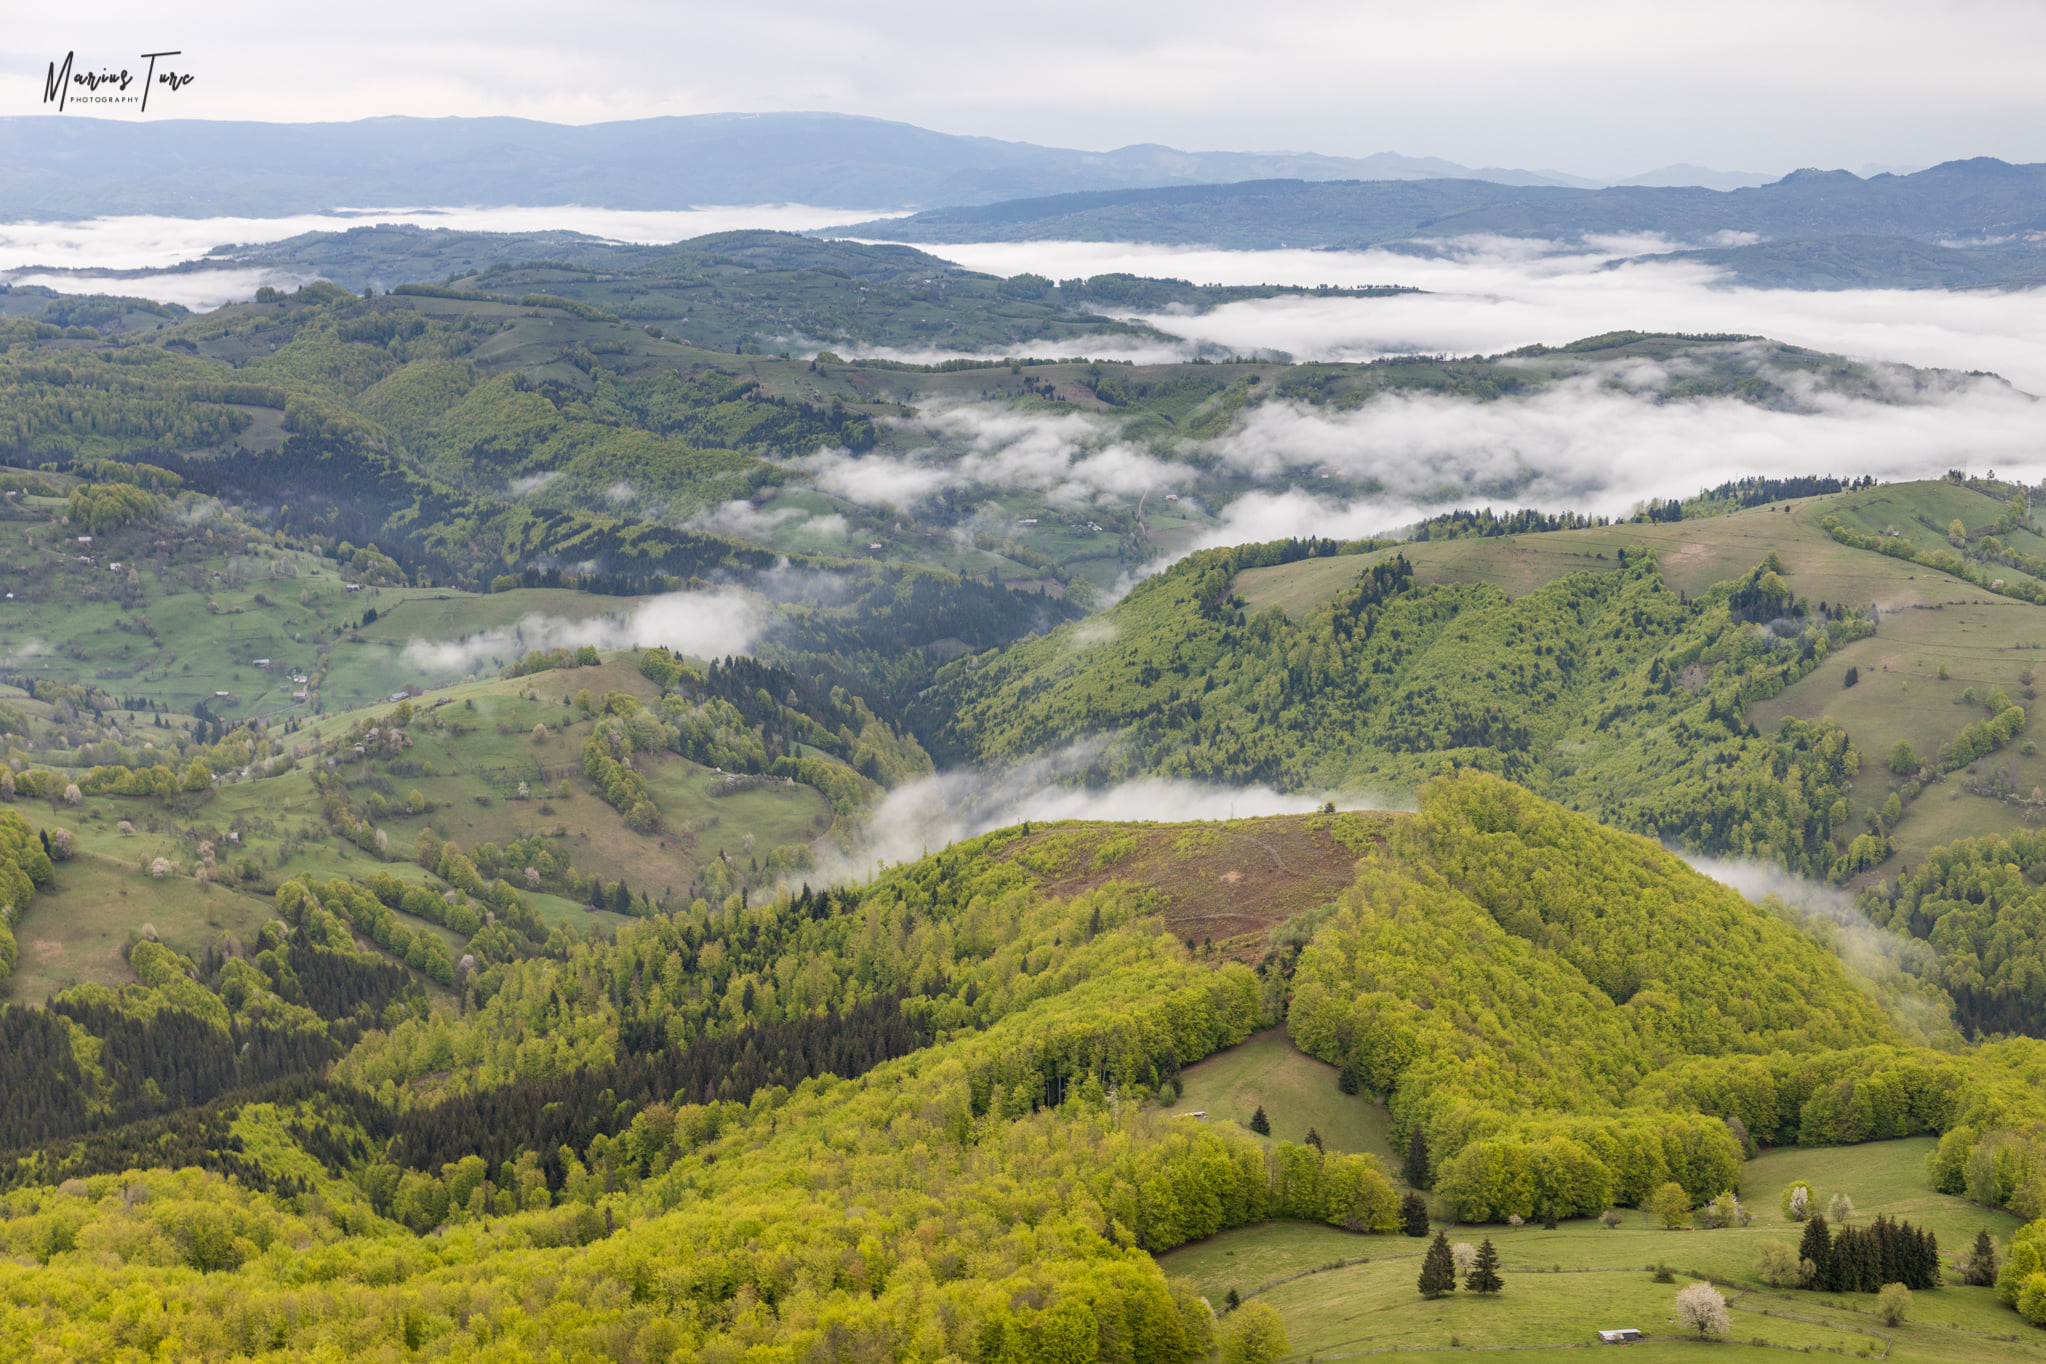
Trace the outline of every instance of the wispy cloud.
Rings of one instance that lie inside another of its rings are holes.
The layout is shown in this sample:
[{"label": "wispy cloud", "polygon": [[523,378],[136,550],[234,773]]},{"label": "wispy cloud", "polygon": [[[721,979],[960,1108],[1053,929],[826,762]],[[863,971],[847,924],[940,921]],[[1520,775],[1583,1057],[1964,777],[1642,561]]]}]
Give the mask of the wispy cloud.
[{"label": "wispy cloud", "polygon": [[1132,498],[1188,481],[1189,470],[1120,439],[1115,424],[1079,413],[1044,415],[991,406],[972,405],[936,410],[915,420],[936,442],[925,455],[852,455],[844,451],[829,451],[789,461],[790,466],[810,474],[822,490],[864,505],[910,508],[947,491],[979,487],[1027,490],[1043,494],[1055,505],[1083,509],[1106,497]]},{"label": "wispy cloud", "polygon": [[890,791],[862,826],[850,847],[809,875],[829,881],[864,880],[881,864],[908,861],[959,840],[1026,821],[1087,820],[1182,822],[1311,812],[1332,799],[1340,809],[1393,808],[1377,797],[1358,793],[1280,793],[1268,787],[1226,787],[1174,779],[1144,778],[1102,788],[1071,784],[1100,756],[1104,741],[1093,741],[999,772],[954,770],[909,783]]},{"label": "wispy cloud", "polygon": [[754,601],[735,589],[672,593],[647,599],[626,612],[574,620],[533,613],[512,626],[483,631],[455,641],[415,639],[407,644],[403,658],[426,675],[441,677],[485,670],[498,658],[508,663],[530,651],[593,646],[602,649],[663,646],[700,658],[749,653],[768,625],[766,615]]},{"label": "wispy cloud", "polygon": [[1680,853],[1695,870],[1735,890],[1754,903],[1774,910],[1830,946],[1845,966],[1881,1000],[1900,1029],[1917,1042],[1933,1045],[1956,1045],[1961,1039],[1938,988],[1927,984],[1936,967],[1936,953],[1929,943],[1887,931],[1867,919],[1849,891],[1800,878],[1769,864]]}]

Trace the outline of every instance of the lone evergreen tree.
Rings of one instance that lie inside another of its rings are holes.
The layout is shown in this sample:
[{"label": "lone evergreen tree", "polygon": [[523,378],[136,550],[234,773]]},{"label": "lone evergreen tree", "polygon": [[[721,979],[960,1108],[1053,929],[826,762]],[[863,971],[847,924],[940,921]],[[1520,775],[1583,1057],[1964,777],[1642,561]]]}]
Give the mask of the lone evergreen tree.
[{"label": "lone evergreen tree", "polygon": [[1455,1268],[1452,1250],[1444,1233],[1438,1231],[1426,1254],[1418,1280],[1419,1291],[1425,1297],[1433,1299],[1455,1291],[1456,1284]]},{"label": "lone evergreen tree", "polygon": [[1402,1178],[1412,1189],[1423,1190],[1431,1187],[1429,1160],[1425,1136],[1418,1124],[1411,1130],[1406,1154],[1402,1169]]},{"label": "lone evergreen tree", "polygon": [[1417,1193],[1410,1192],[1403,1199],[1400,1208],[1404,1234],[1418,1238],[1427,1235],[1429,1229],[1426,1201]]},{"label": "lone evergreen tree", "polygon": [[1986,1229],[1979,1230],[1964,1271],[1963,1282],[1973,1286],[1988,1286],[1995,1282],[1997,1274],[1995,1244],[1991,1233]]},{"label": "lone evergreen tree", "polygon": [[1339,1072],[1338,1079],[1339,1090],[1346,1095],[1356,1095],[1360,1089],[1360,1077],[1354,1060],[1346,1060]]},{"label": "lone evergreen tree", "polygon": [[1262,1106],[1258,1106],[1249,1123],[1250,1130],[1260,1135],[1269,1135],[1271,1130],[1269,1120]]},{"label": "lone evergreen tree", "polygon": [[1494,1294],[1503,1290],[1503,1279],[1499,1272],[1499,1257],[1492,1242],[1487,1237],[1479,1246],[1475,1263],[1465,1282],[1466,1290],[1481,1294]]},{"label": "lone evergreen tree", "polygon": [[1237,1289],[1232,1286],[1228,1291],[1225,1297],[1225,1310],[1234,1311],[1240,1304],[1240,1297]]},{"label": "lone evergreen tree", "polygon": [[1311,1146],[1317,1150],[1325,1152],[1324,1141],[1317,1129],[1310,1127],[1305,1140],[1307,1145]]}]

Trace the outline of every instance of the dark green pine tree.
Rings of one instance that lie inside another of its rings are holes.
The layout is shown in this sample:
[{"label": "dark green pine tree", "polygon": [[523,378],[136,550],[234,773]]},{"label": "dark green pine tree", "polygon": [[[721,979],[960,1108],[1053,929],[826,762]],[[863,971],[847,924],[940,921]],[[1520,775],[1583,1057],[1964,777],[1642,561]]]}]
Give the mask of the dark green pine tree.
[{"label": "dark green pine tree", "polygon": [[1402,1168],[1402,1177],[1411,1189],[1428,1190],[1432,1184],[1429,1158],[1425,1136],[1418,1124],[1411,1130],[1406,1154]]},{"label": "dark green pine tree", "polygon": [[1263,1107],[1259,1105],[1250,1120],[1250,1130],[1260,1135],[1269,1135],[1271,1130],[1270,1123]]},{"label": "dark green pine tree", "polygon": [[1806,1222],[1799,1250],[1800,1260],[1813,1266],[1808,1287],[1829,1288],[1833,1282],[1833,1264],[1832,1241],[1825,1217],[1815,1212]]},{"label": "dark green pine tree", "polygon": [[1400,1209],[1404,1234],[1415,1237],[1427,1236],[1429,1230],[1427,1204],[1420,1194],[1411,1192],[1403,1198]]},{"label": "dark green pine tree", "polygon": [[1360,1089],[1360,1079],[1355,1060],[1346,1060],[1339,1072],[1338,1079],[1339,1091],[1347,1095],[1357,1095]]},{"label": "dark green pine tree", "polygon": [[1307,1145],[1311,1146],[1318,1151],[1325,1151],[1324,1141],[1317,1129],[1310,1127],[1305,1139]]},{"label": "dark green pine tree", "polygon": [[1994,1238],[1986,1228],[1979,1231],[1964,1271],[1963,1283],[1974,1286],[1988,1286],[1996,1282],[1996,1255]]},{"label": "dark green pine tree", "polygon": [[1499,1271],[1499,1257],[1492,1242],[1487,1238],[1482,1241],[1472,1270],[1465,1282],[1466,1289],[1474,1293],[1493,1294],[1503,1291],[1503,1279]]},{"label": "dark green pine tree", "polygon": [[1418,1289],[1423,1296],[1432,1299],[1454,1292],[1456,1285],[1454,1258],[1445,1234],[1438,1231],[1426,1254],[1418,1280]]}]

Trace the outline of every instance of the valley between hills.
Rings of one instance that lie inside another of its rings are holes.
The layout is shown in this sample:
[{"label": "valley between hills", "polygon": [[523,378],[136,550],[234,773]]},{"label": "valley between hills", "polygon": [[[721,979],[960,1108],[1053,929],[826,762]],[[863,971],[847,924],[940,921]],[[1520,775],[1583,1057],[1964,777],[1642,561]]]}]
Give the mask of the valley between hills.
[{"label": "valley between hills", "polygon": [[[1559,391],[1795,417],[1852,402],[1920,412],[2000,380],[1852,360],[1751,336],[1618,333],[1489,356],[1314,364],[1222,353],[1140,365],[1090,356],[1246,296],[1170,280],[976,275],[914,250],[757,233],[630,250],[559,239],[563,259],[473,261],[525,245],[392,235],[293,244],[303,256],[416,274],[365,294],[321,281],[199,313],[118,295],[0,294],[0,756],[0,1342],[18,1359],[1124,1360],[1259,1363],[1466,1348],[1567,1349],[1633,1327],[1653,1358],[1794,1349],[1909,1361],[2039,1359],[2046,1312],[2046,765],[2028,725],[2046,633],[2046,490],[1965,470],[1907,481],[1826,468],[1672,489],[1623,513],[1530,508],[1525,470],[1447,489],[1383,534],[1226,541],[1234,510],[1302,488],[1330,498],[1420,497],[1382,460],[1250,458],[1246,430],[1406,401],[1495,407]],[[1711,1346],[1691,1313],[1702,1285],[1729,1317]]]}]

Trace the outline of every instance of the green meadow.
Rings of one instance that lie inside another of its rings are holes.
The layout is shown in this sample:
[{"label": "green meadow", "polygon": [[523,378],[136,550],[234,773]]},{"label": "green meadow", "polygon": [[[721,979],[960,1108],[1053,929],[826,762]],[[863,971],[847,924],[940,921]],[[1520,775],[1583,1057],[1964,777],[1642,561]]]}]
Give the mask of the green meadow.
[{"label": "green meadow", "polygon": [[[1500,1253],[1507,1287],[1495,1298],[1461,1291],[1431,1302],[1414,1286],[1427,1240],[1358,1236],[1328,1226],[1268,1224],[1226,1232],[1159,1257],[1167,1273],[1185,1277],[1218,1306],[1230,1290],[1271,1304],[1284,1316],[1295,1359],[1469,1348],[1595,1347],[1597,1330],[1633,1327],[1652,1339],[1629,1351],[1683,1350],[1683,1359],[1723,1358],[1767,1347],[1915,1361],[2024,1360],[2046,1358],[2046,1345],[1983,1288],[1956,1286],[1951,1264],[1985,1228],[2002,1241],[2020,1224],[2015,1216],[1932,1191],[1924,1174],[1930,1139],[1907,1139],[1844,1147],[1773,1149],[1746,1163],[1740,1193],[1754,1220],[1743,1228],[1664,1230],[1641,1211],[1625,1210],[1618,1228],[1579,1218],[1556,1227],[1436,1224],[1455,1242],[1491,1238]],[[1910,1318],[1895,1330],[1881,1324],[1871,1296],[1769,1288],[1754,1273],[1757,1250],[1765,1241],[1797,1242],[1802,1230],[1779,1213],[1780,1190],[1797,1179],[1811,1182],[1822,1204],[1838,1192],[1851,1197],[1857,1223],[1881,1214],[1935,1231],[1948,1266],[1949,1286],[1915,1293]],[[1734,1316],[1729,1341],[1705,1346],[1683,1340],[1672,1316],[1676,1290],[1698,1278],[1720,1285]],[[1675,1271],[1674,1285],[1651,1282],[1658,1264]]]}]

